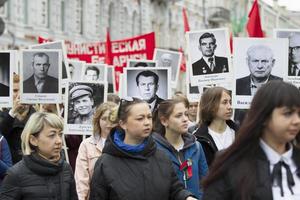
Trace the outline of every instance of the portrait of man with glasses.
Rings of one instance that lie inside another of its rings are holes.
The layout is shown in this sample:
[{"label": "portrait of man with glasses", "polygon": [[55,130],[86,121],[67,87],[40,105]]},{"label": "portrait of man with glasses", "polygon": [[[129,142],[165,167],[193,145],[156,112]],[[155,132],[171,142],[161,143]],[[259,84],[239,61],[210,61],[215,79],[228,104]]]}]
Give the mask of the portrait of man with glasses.
[{"label": "portrait of man with glasses", "polygon": [[289,61],[288,72],[288,76],[300,76],[300,33],[296,33],[289,36]]}]

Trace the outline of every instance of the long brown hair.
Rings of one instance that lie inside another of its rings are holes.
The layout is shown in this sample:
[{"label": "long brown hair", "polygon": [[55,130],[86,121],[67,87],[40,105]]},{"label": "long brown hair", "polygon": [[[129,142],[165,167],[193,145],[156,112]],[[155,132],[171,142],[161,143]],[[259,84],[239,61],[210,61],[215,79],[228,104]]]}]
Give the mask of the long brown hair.
[{"label": "long brown hair", "polygon": [[259,150],[259,141],[264,129],[266,123],[270,118],[274,109],[285,106],[289,108],[300,107],[300,91],[294,86],[288,83],[281,81],[270,81],[261,87],[257,92],[252,101],[250,109],[238,132],[237,137],[233,144],[219,157],[216,158],[212,165],[209,173],[207,177],[203,182],[204,188],[207,188],[212,183],[224,175],[226,171],[234,166],[242,166],[244,172],[251,172],[251,175],[245,173],[240,175],[238,178],[236,187],[242,184],[243,186],[241,190],[237,189],[239,199],[245,200],[250,198],[250,195],[253,194],[254,187],[256,183],[256,168],[255,163],[252,158],[256,157]]},{"label": "long brown hair", "polygon": [[177,97],[175,98],[166,100],[160,103],[157,110],[155,111],[153,119],[153,130],[158,133],[164,136],[165,134],[165,128],[160,121],[162,117],[168,119],[172,113],[176,104],[181,103],[183,103],[187,109],[189,107],[189,103],[187,99],[188,98],[181,97]]},{"label": "long brown hair", "polygon": [[203,125],[207,125],[208,127],[215,117],[217,112],[218,112],[219,107],[222,96],[223,91],[227,93],[227,94],[231,96],[231,93],[226,89],[222,87],[213,87],[205,90],[201,97],[199,104],[199,126]]}]

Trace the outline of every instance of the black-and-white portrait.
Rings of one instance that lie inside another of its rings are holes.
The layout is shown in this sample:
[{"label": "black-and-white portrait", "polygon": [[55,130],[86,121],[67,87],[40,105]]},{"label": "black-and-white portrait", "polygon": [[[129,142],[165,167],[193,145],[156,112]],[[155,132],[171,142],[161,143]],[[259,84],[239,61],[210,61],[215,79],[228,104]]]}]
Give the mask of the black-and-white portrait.
[{"label": "black-and-white portrait", "polygon": [[114,93],[115,91],[114,87],[115,88],[114,84],[115,82],[115,76],[114,78],[115,74],[114,74],[115,72],[114,67],[110,65],[108,65],[107,68],[107,75],[108,89],[108,93]]},{"label": "black-and-white portrait", "polygon": [[63,80],[68,78],[69,76],[68,66],[67,55],[65,46],[64,41],[56,41],[52,42],[49,42],[41,44],[35,45],[30,46],[31,49],[54,49],[61,50],[62,52],[62,70],[61,77]]},{"label": "black-and-white portrait", "polygon": [[127,64],[128,67],[156,67],[156,61],[152,60],[140,60],[132,59],[128,59]]},{"label": "black-and-white portrait", "polygon": [[12,107],[13,103],[13,74],[17,67],[16,51],[11,50],[9,51],[0,51],[0,108],[5,107]]},{"label": "black-and-white portrait", "polygon": [[[252,97],[263,84],[269,81],[276,80],[283,80],[282,76],[283,74],[283,67],[288,65],[287,51],[288,51],[287,39],[254,38],[234,38],[233,42],[234,46],[234,58],[235,76],[236,82],[235,86],[236,102],[236,108],[244,109],[249,108],[251,101]],[[243,96],[245,97],[238,97]]]},{"label": "black-and-white portrait", "polygon": [[274,32],[274,37],[277,38],[287,38],[288,40],[288,67],[284,69],[284,80],[290,82],[298,87],[300,87],[300,29],[275,29]]},{"label": "black-and-white portrait", "polygon": [[[188,44],[188,52],[190,60],[190,73],[192,77],[193,75],[192,84],[194,86],[200,83],[205,83],[205,82],[209,84],[219,82],[226,82],[230,81],[230,76],[229,72],[231,72],[230,61],[230,50],[228,30],[226,29],[210,29],[206,30],[188,33],[188,38],[187,36]],[[213,74],[215,76],[209,76]]]},{"label": "black-and-white portrait", "polygon": [[[44,50],[23,50],[21,53],[21,65],[20,69],[21,91],[21,101],[24,103],[61,103],[61,93],[60,80],[59,78],[61,74],[61,50]],[[48,94],[46,95],[31,95],[33,94]]]},{"label": "black-and-white portrait", "polygon": [[68,61],[68,65],[70,77],[69,79],[72,81],[81,81],[82,71],[83,67],[85,63],[84,61],[81,61],[69,59]]},{"label": "black-and-white portrait", "polygon": [[10,52],[0,52],[0,97],[7,97],[9,96],[10,78]]},{"label": "black-and-white portrait", "polygon": [[84,81],[106,81],[107,79],[107,65],[105,64],[92,64],[88,63],[86,64],[85,64],[82,70],[82,78],[80,78]]},{"label": "black-and-white portrait", "polygon": [[66,122],[67,126],[66,130],[67,134],[92,134],[92,122],[96,107],[105,101],[106,101],[106,97],[107,93],[106,92],[107,86],[102,82],[97,83],[79,82],[68,82],[68,88],[66,102],[67,111]]},{"label": "black-and-white portrait", "polygon": [[173,86],[176,87],[176,86],[178,79],[182,57],[182,53],[175,51],[171,51],[162,49],[158,49],[156,48],[154,52],[154,60],[158,61],[157,62],[157,66],[160,67],[169,67],[171,70],[171,81]]},{"label": "black-and-white portrait", "polygon": [[125,96],[130,96],[139,98],[144,100],[148,102],[150,106],[152,111],[156,108],[159,103],[166,99],[170,97],[170,68],[159,68],[154,68],[124,68],[124,74],[123,78],[125,83]]}]

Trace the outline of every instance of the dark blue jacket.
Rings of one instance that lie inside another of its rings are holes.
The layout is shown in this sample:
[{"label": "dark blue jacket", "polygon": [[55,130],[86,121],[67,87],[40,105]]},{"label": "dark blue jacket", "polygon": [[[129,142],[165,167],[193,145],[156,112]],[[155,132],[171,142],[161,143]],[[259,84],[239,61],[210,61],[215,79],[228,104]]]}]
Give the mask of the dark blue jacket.
[{"label": "dark blue jacket", "polygon": [[0,185],[8,168],[12,166],[12,159],[8,144],[5,138],[0,133]]},{"label": "dark blue jacket", "polygon": [[[157,133],[153,133],[153,137],[156,143],[158,148],[164,151],[172,161],[173,165],[178,177],[182,183],[184,183],[185,187],[196,196],[201,200],[202,195],[202,191],[200,183],[201,179],[206,175],[208,171],[208,167],[204,153],[200,143],[196,141],[196,138],[192,135],[187,133],[183,135],[184,145],[183,149],[178,152],[166,139]],[[180,169],[180,165],[189,159],[192,161],[192,176],[185,181],[184,172]]]}]

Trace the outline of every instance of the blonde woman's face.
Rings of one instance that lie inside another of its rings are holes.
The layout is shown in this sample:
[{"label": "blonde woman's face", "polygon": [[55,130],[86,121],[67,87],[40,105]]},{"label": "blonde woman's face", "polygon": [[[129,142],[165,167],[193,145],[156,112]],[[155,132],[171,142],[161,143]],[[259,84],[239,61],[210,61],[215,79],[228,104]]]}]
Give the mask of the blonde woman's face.
[{"label": "blonde woman's face", "polygon": [[110,110],[106,110],[102,115],[99,120],[99,123],[101,131],[101,135],[105,137],[106,136],[110,133],[111,129],[117,125],[112,123],[111,123],[109,119]]},{"label": "blonde woman's face", "polygon": [[63,134],[61,130],[45,125],[44,127],[37,137],[31,135],[30,139],[30,143],[37,148],[37,151],[41,156],[50,161],[54,161],[59,160],[61,151],[62,149],[62,138]]}]

